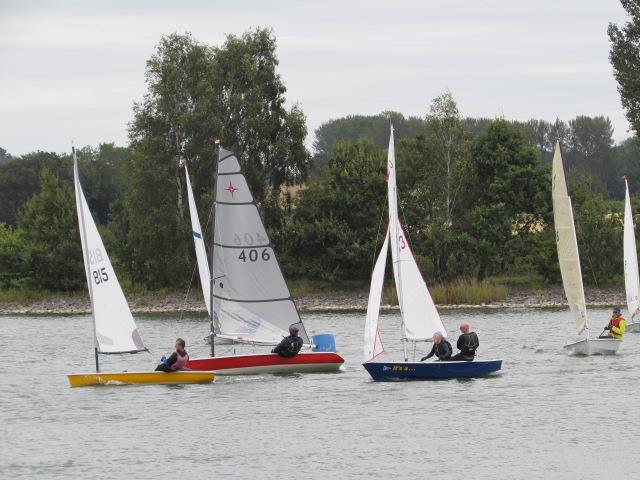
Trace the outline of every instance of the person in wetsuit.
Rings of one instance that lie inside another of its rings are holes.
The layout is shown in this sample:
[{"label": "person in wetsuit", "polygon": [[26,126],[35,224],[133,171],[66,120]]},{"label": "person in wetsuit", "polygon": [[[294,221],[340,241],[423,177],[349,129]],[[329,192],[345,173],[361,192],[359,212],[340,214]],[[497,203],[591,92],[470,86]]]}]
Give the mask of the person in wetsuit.
[{"label": "person in wetsuit", "polygon": [[304,342],[302,338],[298,334],[299,330],[297,326],[291,325],[289,328],[290,335],[286,337],[274,348],[273,347],[272,353],[275,353],[285,358],[289,358],[293,357],[298,354],[302,347]]},{"label": "person in wetsuit", "polygon": [[175,351],[167,358],[163,357],[161,363],[156,367],[155,371],[160,371],[169,373],[181,370],[185,368],[189,358],[188,354],[185,349],[186,344],[184,340],[178,337],[175,344]]},{"label": "person in wetsuit", "polygon": [[447,361],[451,359],[452,351],[452,347],[450,343],[446,340],[441,332],[435,332],[433,336],[433,346],[430,352],[426,357],[422,357],[420,361],[424,361],[430,358],[435,355],[440,361]]},{"label": "person in wetsuit", "polygon": [[475,353],[479,345],[479,340],[477,334],[474,332],[470,331],[470,326],[467,322],[463,322],[460,326],[461,335],[459,337],[457,341],[457,348],[461,351],[451,358],[452,361],[458,361],[462,360],[467,361],[474,361]]}]

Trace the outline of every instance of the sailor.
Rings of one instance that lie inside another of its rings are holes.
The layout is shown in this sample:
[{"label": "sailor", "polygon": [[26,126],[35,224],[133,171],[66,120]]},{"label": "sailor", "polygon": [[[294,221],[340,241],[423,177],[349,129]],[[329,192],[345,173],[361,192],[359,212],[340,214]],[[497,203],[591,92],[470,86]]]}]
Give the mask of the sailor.
[{"label": "sailor", "polygon": [[298,336],[299,328],[292,324],[289,328],[290,335],[284,338],[272,351],[272,353],[276,353],[282,357],[287,358],[291,358],[298,354],[302,347],[304,342],[302,338]]},{"label": "sailor", "polygon": [[421,359],[420,361],[424,361],[436,355],[439,361],[447,361],[451,359],[452,351],[452,347],[450,343],[446,340],[441,332],[438,331],[433,334],[433,346],[429,354]]},{"label": "sailor", "polygon": [[609,324],[605,327],[605,331],[609,330],[607,335],[601,335],[601,339],[603,337],[615,338],[613,339],[621,340],[625,332],[626,328],[626,321],[621,314],[620,308],[616,307],[613,310],[611,320],[610,318]]},{"label": "sailor", "polygon": [[160,364],[156,367],[155,371],[172,372],[185,369],[186,365],[190,359],[185,349],[186,344],[184,340],[180,338],[178,338],[175,343],[175,351],[168,357],[170,358],[163,357]]},{"label": "sailor", "polygon": [[476,350],[479,345],[479,340],[477,334],[474,332],[470,331],[470,326],[467,322],[463,322],[459,328],[462,334],[458,337],[457,344],[457,348],[461,351],[450,359],[458,361],[461,360],[470,361],[474,360]]}]

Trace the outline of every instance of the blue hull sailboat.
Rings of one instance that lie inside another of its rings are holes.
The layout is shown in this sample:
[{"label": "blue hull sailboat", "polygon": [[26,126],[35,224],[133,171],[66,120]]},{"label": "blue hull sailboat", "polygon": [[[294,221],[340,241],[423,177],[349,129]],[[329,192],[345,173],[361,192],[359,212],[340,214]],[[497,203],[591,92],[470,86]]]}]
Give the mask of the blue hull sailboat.
[{"label": "blue hull sailboat", "polygon": [[[398,216],[393,126],[391,128],[387,165],[389,216],[389,224],[382,248],[376,261],[372,275],[365,327],[364,340],[364,367],[375,381],[394,380],[423,380],[463,378],[483,376],[501,369],[502,360],[483,361],[421,362],[409,362],[407,348],[407,343],[429,342],[435,333],[439,332],[446,336],[446,331],[414,257]],[[381,297],[388,251],[390,247],[392,254],[392,261],[394,278],[402,320],[402,342],[404,346],[404,362],[374,361],[384,351],[378,328]]]}]

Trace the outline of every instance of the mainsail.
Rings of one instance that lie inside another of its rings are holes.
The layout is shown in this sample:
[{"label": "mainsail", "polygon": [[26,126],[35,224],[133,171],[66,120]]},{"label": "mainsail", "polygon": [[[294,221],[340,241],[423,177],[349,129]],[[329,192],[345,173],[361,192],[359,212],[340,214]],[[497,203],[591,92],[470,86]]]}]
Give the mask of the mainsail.
[{"label": "mainsail", "polygon": [[382,248],[376,261],[372,275],[365,325],[364,344],[364,360],[368,361],[381,354],[384,350],[379,333],[378,321],[385,270],[389,245],[389,232],[387,231]]},{"label": "mainsail", "polygon": [[74,151],[74,175],[76,203],[85,268],[92,307],[92,314],[94,323],[95,345],[97,352],[106,354],[117,353],[134,353],[146,350],[137,329],[128,305],[91,214],[80,183],[77,160]]},{"label": "mainsail", "polygon": [[574,316],[577,330],[579,334],[588,329],[586,307],[578,248],[575,229],[571,200],[568,194],[562,161],[559,142],[556,142],[552,168],[552,198],[558,257],[564,289],[570,309]]},{"label": "mainsail", "polygon": [[294,323],[299,327],[301,336],[307,344],[309,339],[287,286],[254,200],[236,157],[232,152],[220,148],[218,163],[218,173],[215,200],[214,251],[213,259],[214,283],[214,327],[216,335],[237,340],[264,343],[277,343],[288,334],[288,327]]},{"label": "mainsail", "polygon": [[185,162],[185,173],[192,230],[198,268],[199,276],[207,311],[210,315],[210,273],[206,250],[203,235],[195,202],[187,166]]},{"label": "mainsail", "polygon": [[626,193],[625,198],[624,223],[624,238],[623,242],[624,248],[624,269],[626,294],[628,310],[633,323],[640,321],[640,316],[638,311],[640,307],[640,283],[633,217],[631,207],[628,184],[625,177],[625,189]]},{"label": "mainsail", "polygon": [[446,331],[430,294],[420,272],[398,217],[394,140],[393,127],[391,127],[388,155],[388,194],[390,241],[395,282],[403,323],[404,335],[406,339],[417,341],[430,339],[436,331],[440,331],[446,337]]}]

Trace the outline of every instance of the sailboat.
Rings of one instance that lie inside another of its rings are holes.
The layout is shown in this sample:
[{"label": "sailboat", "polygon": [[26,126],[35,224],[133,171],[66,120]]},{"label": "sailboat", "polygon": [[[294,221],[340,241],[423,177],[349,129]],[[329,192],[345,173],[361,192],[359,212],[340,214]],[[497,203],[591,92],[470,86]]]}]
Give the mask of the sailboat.
[{"label": "sailboat", "polygon": [[[344,360],[335,350],[335,341],[330,334],[318,335],[310,339],[286,283],[267,233],[237,158],[231,151],[219,147],[214,180],[214,197],[211,248],[213,252],[212,268],[209,268],[201,226],[199,221],[188,171],[185,164],[185,171],[194,242],[200,279],[209,315],[211,356],[206,358],[193,359],[186,365],[193,370],[211,370],[223,375],[306,372],[334,372],[340,370]],[[303,351],[289,359],[273,353],[216,355],[215,348],[217,342],[263,346],[275,346],[287,335],[290,324],[297,326],[308,351]]]},{"label": "sailboat", "polygon": [[634,225],[627,178],[623,177],[625,184],[625,199],[624,222],[623,246],[624,254],[624,268],[626,299],[630,317],[627,324],[626,331],[634,333],[640,332],[640,283]]},{"label": "sailboat", "polygon": [[552,167],[552,194],[554,221],[559,264],[565,293],[569,307],[574,318],[577,334],[583,336],[581,340],[569,343],[564,346],[568,353],[583,355],[608,354],[615,354],[619,347],[621,340],[610,338],[591,338],[589,329],[583,283],[577,241],[571,199],[568,194],[559,142],[556,143]]},{"label": "sailboat", "polygon": [[[485,375],[501,369],[502,360],[479,361],[417,362],[408,360],[407,345],[430,341],[434,333],[439,332],[446,336],[446,330],[416,262],[398,216],[395,158],[393,125],[391,126],[387,167],[389,224],[382,248],[375,263],[372,275],[365,326],[364,341],[364,367],[375,381],[394,380],[420,380],[473,377]],[[374,361],[384,350],[379,331],[379,314],[388,248],[391,246],[393,271],[402,321],[402,340],[404,348],[404,362]]]},{"label": "sailboat", "polygon": [[177,371],[170,373],[149,371],[137,372],[100,372],[99,354],[110,354],[137,353],[147,351],[137,328],[130,310],[90,211],[80,183],[75,148],[73,148],[75,195],[86,277],[90,296],[92,311],[95,361],[96,373],[72,374],[67,375],[70,387],[119,384],[164,384],[209,383],[214,381],[214,372]]}]

